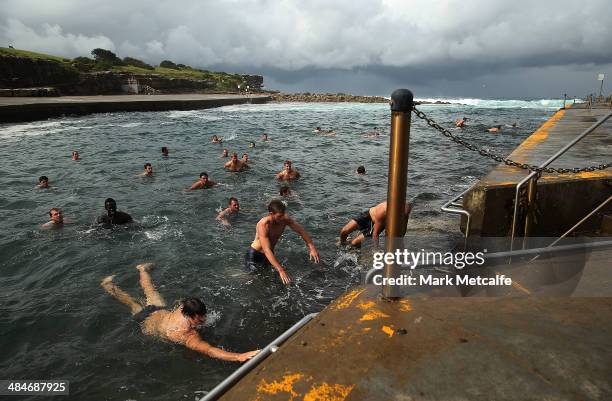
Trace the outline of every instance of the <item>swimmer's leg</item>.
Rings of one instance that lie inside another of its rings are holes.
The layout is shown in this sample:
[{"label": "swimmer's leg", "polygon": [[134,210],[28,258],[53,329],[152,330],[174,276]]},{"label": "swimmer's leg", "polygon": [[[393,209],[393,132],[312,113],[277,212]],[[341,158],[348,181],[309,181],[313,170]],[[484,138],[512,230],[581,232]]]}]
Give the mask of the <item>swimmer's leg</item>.
[{"label": "swimmer's leg", "polygon": [[144,263],[136,266],[140,273],[140,283],[145,293],[146,301],[146,305],[153,305],[161,307],[165,307],[166,303],[162,296],[158,293],[153,284],[150,276],[148,272],[152,267],[154,265],[151,263]]},{"label": "swimmer's leg", "polygon": [[132,315],[135,315],[143,309],[142,305],[137,302],[128,294],[112,282],[114,275],[112,275],[107,277],[102,280],[101,285],[105,291],[118,300],[124,304],[130,307]]},{"label": "swimmer's leg", "polygon": [[345,243],[347,238],[350,233],[360,228],[356,220],[352,219],[341,229],[340,234],[340,243],[343,244]]}]

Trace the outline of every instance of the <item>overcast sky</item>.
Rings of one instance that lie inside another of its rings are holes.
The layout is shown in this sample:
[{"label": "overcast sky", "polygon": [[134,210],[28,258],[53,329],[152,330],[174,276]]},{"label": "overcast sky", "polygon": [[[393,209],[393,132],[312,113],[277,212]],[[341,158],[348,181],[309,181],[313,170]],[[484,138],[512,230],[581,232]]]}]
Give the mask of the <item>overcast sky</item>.
[{"label": "overcast sky", "polygon": [[499,98],[527,98],[562,97],[563,93],[580,96],[599,90],[596,73],[606,73],[607,83],[612,79],[612,9],[609,0],[566,1],[532,0],[497,1],[491,0],[314,0],[213,0],[148,1],[140,0],[0,0],[0,45],[43,52],[67,57],[86,56],[96,47],[112,50],[121,57],[132,56],[154,64],[166,59],[196,67],[264,75],[266,87],[286,91],[336,91],[387,96],[397,87],[408,87],[419,97],[441,96]]}]

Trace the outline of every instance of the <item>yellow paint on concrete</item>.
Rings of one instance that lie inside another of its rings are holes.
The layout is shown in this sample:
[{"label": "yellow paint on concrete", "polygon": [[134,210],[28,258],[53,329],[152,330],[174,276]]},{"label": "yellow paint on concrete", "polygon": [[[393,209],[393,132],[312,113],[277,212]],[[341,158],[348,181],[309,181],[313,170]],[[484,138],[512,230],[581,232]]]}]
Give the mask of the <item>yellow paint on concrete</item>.
[{"label": "yellow paint on concrete", "polygon": [[394,331],[391,327],[387,326],[382,326],[381,330],[390,337],[392,337],[394,333]]},{"label": "yellow paint on concrete", "polygon": [[347,385],[335,384],[331,385],[325,382],[320,385],[312,387],[306,395],[305,393],[303,400],[306,401],[344,401],[353,389],[354,385],[346,386]]},{"label": "yellow paint on concrete", "polygon": [[404,299],[400,301],[399,302],[399,307],[400,311],[405,312],[409,312],[413,310],[412,306],[409,300],[408,299]]},{"label": "yellow paint on concrete", "polygon": [[375,306],[377,304],[373,301],[363,302],[362,300],[357,306],[359,309],[366,310],[371,308]]},{"label": "yellow paint on concrete", "polygon": [[555,126],[558,121],[564,116],[566,110],[560,110],[548,120],[520,145],[510,156],[513,160],[519,161],[523,161],[521,157],[522,156],[529,151],[539,144],[543,143],[548,137],[548,133],[551,128]]},{"label": "yellow paint on concrete", "polygon": [[378,310],[371,310],[363,315],[360,319],[360,321],[369,321],[381,318],[386,318],[390,316]]},{"label": "yellow paint on concrete", "polygon": [[334,309],[338,310],[348,308],[352,303],[365,289],[356,289],[349,292],[343,296],[339,299],[338,300],[334,306]]},{"label": "yellow paint on concrete", "polygon": [[286,393],[291,397],[286,400],[291,401],[299,395],[293,388],[294,383],[304,377],[304,375],[300,373],[296,373],[283,376],[282,380],[278,381],[273,381],[269,383],[263,378],[257,386],[257,392],[260,393],[271,394]]},{"label": "yellow paint on concrete", "polygon": [[367,328],[363,328],[362,331],[365,333],[369,332],[370,330],[371,332],[371,328],[369,327],[365,327]]}]

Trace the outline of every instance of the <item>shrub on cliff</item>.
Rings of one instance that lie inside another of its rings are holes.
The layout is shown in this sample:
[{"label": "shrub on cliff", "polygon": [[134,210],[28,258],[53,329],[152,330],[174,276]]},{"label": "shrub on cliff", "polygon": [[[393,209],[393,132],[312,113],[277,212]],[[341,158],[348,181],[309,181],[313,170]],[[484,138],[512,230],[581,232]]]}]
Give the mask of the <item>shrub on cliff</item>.
[{"label": "shrub on cliff", "polygon": [[86,57],[77,57],[72,60],[72,61],[71,65],[79,71],[84,72],[88,72],[92,70],[94,68],[95,62],[94,60]]},{"label": "shrub on cliff", "polygon": [[92,54],[96,63],[97,64],[101,63],[113,65],[126,65],[116,54],[109,50],[98,48],[91,50],[91,54]]},{"label": "shrub on cliff", "polygon": [[180,69],[175,63],[169,60],[163,60],[160,64],[159,66],[163,68],[176,69],[176,70]]},{"label": "shrub on cliff", "polygon": [[123,60],[124,63],[129,66],[132,66],[149,70],[154,70],[154,67],[138,59],[130,57],[125,57]]}]

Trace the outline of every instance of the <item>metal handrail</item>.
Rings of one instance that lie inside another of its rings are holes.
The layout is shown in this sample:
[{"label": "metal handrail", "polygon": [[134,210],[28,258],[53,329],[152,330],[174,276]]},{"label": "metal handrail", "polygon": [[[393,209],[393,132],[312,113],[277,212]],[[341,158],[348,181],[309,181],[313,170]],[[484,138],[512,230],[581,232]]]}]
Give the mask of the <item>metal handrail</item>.
[{"label": "metal handrail", "polygon": [[453,214],[465,215],[467,219],[465,233],[466,241],[468,237],[470,232],[471,216],[470,212],[462,208],[460,209],[461,206],[456,205],[456,201],[457,202],[464,197],[463,196],[473,188],[473,185],[460,194],[454,198],[453,198],[447,202],[441,207],[441,211]]},{"label": "metal handrail", "polygon": [[279,346],[283,343],[302,327],[315,317],[318,313],[312,313],[305,316],[299,321],[274,340],[257,354],[229,376],[216,386],[199,401],[215,401],[224,394],[239,380],[252,370],[261,362],[271,354],[277,351]]},{"label": "metal handrail", "polygon": [[[585,130],[555,154],[539,166],[541,168],[545,168],[586,136],[592,132],[606,121],[612,116],[612,111]],[[518,215],[519,192],[521,187],[539,173],[533,171],[518,183],[516,187],[513,218],[511,233],[511,251],[513,246],[516,231],[516,227]]]}]

